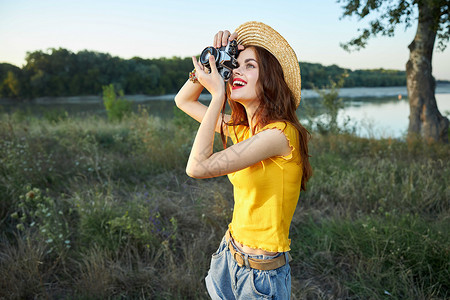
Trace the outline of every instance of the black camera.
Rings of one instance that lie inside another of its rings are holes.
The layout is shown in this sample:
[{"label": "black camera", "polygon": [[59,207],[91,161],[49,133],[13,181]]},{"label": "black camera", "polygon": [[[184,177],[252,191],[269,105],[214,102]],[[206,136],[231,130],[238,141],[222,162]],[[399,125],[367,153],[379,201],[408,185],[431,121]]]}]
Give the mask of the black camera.
[{"label": "black camera", "polygon": [[233,41],[228,42],[227,46],[223,46],[218,49],[212,47],[208,47],[203,50],[200,56],[200,63],[210,71],[209,56],[213,55],[215,59],[217,69],[219,73],[224,79],[226,81],[228,81],[232,74],[232,70],[238,67],[237,60],[238,54],[239,54],[237,42],[236,40],[231,40]]}]

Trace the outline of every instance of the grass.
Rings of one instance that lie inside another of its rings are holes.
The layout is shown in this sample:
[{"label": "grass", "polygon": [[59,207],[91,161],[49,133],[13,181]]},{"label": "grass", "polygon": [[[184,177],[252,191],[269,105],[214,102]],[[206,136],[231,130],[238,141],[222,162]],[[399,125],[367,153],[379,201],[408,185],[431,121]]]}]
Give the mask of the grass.
[{"label": "grass", "polygon": [[[175,113],[173,120],[162,120],[143,111],[116,122],[108,122],[106,118],[93,116],[39,118],[1,114],[0,122],[0,262],[0,298],[11,299],[41,298],[62,299],[208,299],[203,281],[209,266],[210,254],[214,252],[231,218],[233,201],[232,188],[226,177],[202,180],[191,179],[185,175],[184,169],[197,125],[182,114]],[[293,299],[447,299],[450,295],[449,187],[448,186],[450,145],[426,144],[418,140],[363,139],[348,134],[330,135],[315,134],[311,144],[312,162],[314,173],[307,192],[302,193],[291,227],[292,251]]]}]

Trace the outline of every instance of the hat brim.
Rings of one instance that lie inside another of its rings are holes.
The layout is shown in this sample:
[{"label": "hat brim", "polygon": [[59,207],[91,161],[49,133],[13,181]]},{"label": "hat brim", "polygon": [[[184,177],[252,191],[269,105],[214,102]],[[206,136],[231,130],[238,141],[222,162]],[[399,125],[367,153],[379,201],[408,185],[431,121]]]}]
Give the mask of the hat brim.
[{"label": "hat brim", "polygon": [[295,53],[291,46],[288,43],[279,33],[269,26],[261,22],[251,21],[241,25],[236,29],[238,43],[244,46],[258,46],[264,48],[277,58],[283,70],[285,81],[292,92],[294,96],[297,108],[301,100],[301,78],[299,62]]}]

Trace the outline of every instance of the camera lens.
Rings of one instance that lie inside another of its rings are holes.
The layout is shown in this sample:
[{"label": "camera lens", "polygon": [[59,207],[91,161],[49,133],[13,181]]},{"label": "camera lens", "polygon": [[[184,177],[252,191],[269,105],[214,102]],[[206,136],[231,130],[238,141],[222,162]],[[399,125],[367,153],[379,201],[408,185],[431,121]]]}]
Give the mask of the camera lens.
[{"label": "camera lens", "polygon": [[228,70],[224,70],[222,75],[225,81],[229,81],[227,80],[230,78],[231,72]]},{"label": "camera lens", "polygon": [[209,68],[209,58],[212,54],[217,60],[217,50],[213,47],[206,47],[202,52],[200,56],[200,63],[206,67]]}]

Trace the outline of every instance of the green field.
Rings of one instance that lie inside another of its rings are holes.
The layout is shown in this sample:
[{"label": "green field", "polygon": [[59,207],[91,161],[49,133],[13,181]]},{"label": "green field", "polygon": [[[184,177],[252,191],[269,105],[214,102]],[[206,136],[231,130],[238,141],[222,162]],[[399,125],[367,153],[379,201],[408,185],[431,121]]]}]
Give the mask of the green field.
[{"label": "green field", "polygon": [[[231,185],[226,177],[201,180],[189,178],[184,170],[197,125],[179,112],[173,119],[159,119],[142,110],[115,123],[98,116],[74,117],[63,114],[47,119],[18,114],[0,114],[0,279],[0,299],[208,299],[204,283],[211,255],[215,250],[231,219],[233,201]],[[306,192],[302,192],[291,228],[292,254],[292,299],[448,299],[450,295],[450,229],[449,145],[425,144],[418,140],[405,141],[365,139],[346,134],[328,135],[314,134],[310,144],[314,174]]]}]

